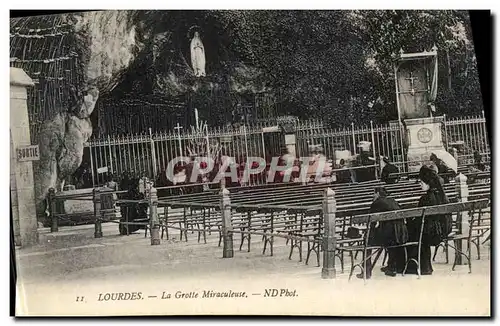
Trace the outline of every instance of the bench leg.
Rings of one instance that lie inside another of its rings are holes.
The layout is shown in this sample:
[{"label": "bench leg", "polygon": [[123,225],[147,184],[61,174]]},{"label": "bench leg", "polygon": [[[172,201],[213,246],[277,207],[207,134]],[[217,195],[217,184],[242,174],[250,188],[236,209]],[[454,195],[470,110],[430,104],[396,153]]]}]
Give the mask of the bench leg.
[{"label": "bench leg", "polygon": [[317,267],[320,267],[321,263],[320,265],[320,254],[319,245],[318,243],[317,247],[318,245],[316,253],[317,261]]},{"label": "bench leg", "polygon": [[366,276],[365,269],[363,267],[363,263],[358,263],[360,264],[353,264],[351,268],[348,280],[349,281],[351,280],[352,276],[354,273],[356,267],[359,267],[360,270],[363,275],[363,278],[366,283]]},{"label": "bench leg", "polygon": [[311,252],[313,252],[313,250],[316,254],[318,267],[320,266],[319,259],[319,244],[315,242],[309,242],[308,240],[308,244],[306,260],[305,264],[308,265],[308,263],[310,256]]},{"label": "bench leg", "polygon": [[437,255],[439,248],[442,247],[443,249],[443,253],[445,253],[446,261],[447,264],[448,262],[448,249],[447,242],[445,239],[443,242],[436,246],[435,247],[434,256],[433,254],[432,261],[435,261],[435,259]]},{"label": "bench leg", "polygon": [[339,249],[337,249],[338,251],[337,255],[338,255],[340,263],[341,263],[341,273],[344,273],[344,251]]},{"label": "bench leg", "polygon": [[412,258],[408,259],[407,250],[405,246],[405,261],[406,261],[404,269],[402,275],[403,277],[405,274],[407,269],[410,262],[415,262],[417,266],[417,277],[419,280],[421,275],[420,262],[420,250],[419,250],[417,259]]},{"label": "bench leg", "polygon": [[[267,248],[267,244],[269,244],[270,252],[270,256],[273,256],[273,241],[274,239],[272,233],[269,234],[271,235],[265,235],[263,236],[264,240],[264,246],[262,254],[265,255],[266,250]],[[265,232],[267,232],[266,230]]]},{"label": "bench leg", "polygon": [[447,265],[449,262],[449,251],[448,240],[445,240],[444,250],[446,262]]},{"label": "bench leg", "polygon": [[311,247],[311,242],[308,242],[307,245],[307,252],[305,264],[308,265],[308,261],[310,257],[311,251],[315,250],[314,249],[314,243],[312,249]]},{"label": "bench leg", "polygon": [[[471,268],[471,245],[469,242],[468,245],[467,251],[468,257],[468,263],[469,269],[469,273],[470,275],[472,271]],[[478,241],[479,243],[479,239],[478,237]]]},{"label": "bench leg", "polygon": [[302,262],[302,246],[303,242],[301,241],[299,241],[299,262]]},{"label": "bench leg", "polygon": [[297,240],[293,239],[291,239],[291,245],[289,257],[289,259],[290,261],[293,253],[293,249],[296,247],[298,248],[299,252],[299,262],[302,262],[302,241]]},{"label": "bench leg", "polygon": [[434,254],[432,258],[433,263],[434,262],[439,248],[440,247],[440,243],[437,247],[436,245],[435,248]]},{"label": "bench leg", "polygon": [[469,271],[470,274],[471,272],[471,244],[472,243],[468,242],[467,247],[467,253],[465,253],[457,249],[458,245],[457,241],[461,241],[462,240],[459,240],[455,241],[453,248],[455,251],[455,256],[454,263],[452,267],[452,271],[454,271],[456,266],[458,264],[460,256],[462,256],[467,260]]},{"label": "bench leg", "polygon": [[186,223],[184,225],[184,231],[183,229],[184,237],[184,241],[187,242],[188,242],[188,231],[189,225],[190,224]]},{"label": "bench leg", "polygon": [[[247,236],[245,233],[241,233],[241,240],[240,244],[239,251],[242,251],[242,247]],[[241,231],[245,231],[245,228],[240,228]]]},{"label": "bench leg", "polygon": [[474,241],[475,246],[476,244],[477,252],[477,256],[478,258],[476,259],[480,260],[481,255],[480,254],[480,236],[478,236],[476,241]]},{"label": "bench leg", "polygon": [[[341,266],[341,272],[343,275],[344,271],[344,257],[343,252],[341,249],[336,255],[339,259]],[[318,257],[318,265],[320,264],[319,261],[319,254]]]}]

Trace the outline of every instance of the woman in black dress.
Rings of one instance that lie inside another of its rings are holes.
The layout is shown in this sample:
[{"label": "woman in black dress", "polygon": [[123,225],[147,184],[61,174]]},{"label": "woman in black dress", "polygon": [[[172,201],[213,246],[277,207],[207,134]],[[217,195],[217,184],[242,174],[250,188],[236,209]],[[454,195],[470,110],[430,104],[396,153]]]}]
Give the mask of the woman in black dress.
[{"label": "woman in black dress", "polygon": [[[405,221],[401,219],[402,220],[380,221],[376,227],[376,223],[372,223],[370,233],[369,245],[374,245],[388,247],[402,245],[408,241],[408,233]],[[370,212],[375,213],[391,211],[400,209],[399,205],[394,198],[389,197],[387,190],[383,187],[376,187],[374,193],[374,200],[371,205]],[[403,247],[388,248],[388,266],[381,268],[385,275],[394,277],[398,273],[402,273],[405,262],[405,252]],[[371,276],[372,263],[370,259],[367,263],[367,279]],[[362,278],[362,273],[356,276]],[[371,249],[367,254],[371,256]]]},{"label": "woman in black dress", "polygon": [[[423,230],[420,261],[421,275],[431,275],[433,271],[431,260],[431,246],[437,246],[446,238],[451,231],[452,227],[452,223],[451,214],[433,215],[426,216]],[[449,201],[443,189],[438,176],[434,170],[424,165],[419,172],[419,177],[422,188],[426,192],[419,200],[418,207],[439,205],[449,203]],[[419,241],[422,218],[418,217],[407,220],[407,225],[410,241]],[[408,267],[407,273],[415,274],[417,265],[411,262]],[[413,247],[409,254],[410,257],[417,259],[418,255],[418,247]]]}]

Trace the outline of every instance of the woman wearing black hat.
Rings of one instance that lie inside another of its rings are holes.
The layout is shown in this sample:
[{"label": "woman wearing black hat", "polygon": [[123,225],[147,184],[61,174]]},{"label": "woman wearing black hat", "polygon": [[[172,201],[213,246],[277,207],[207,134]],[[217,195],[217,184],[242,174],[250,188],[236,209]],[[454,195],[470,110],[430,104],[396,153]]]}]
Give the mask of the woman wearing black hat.
[{"label": "woman wearing black hat", "polygon": [[[433,271],[431,260],[431,246],[439,245],[448,235],[451,231],[452,225],[452,221],[450,213],[445,215],[438,215],[426,216],[423,231],[420,261],[421,275],[431,275]],[[443,189],[439,178],[436,172],[427,166],[423,166],[420,170],[419,177],[422,188],[426,193],[419,199],[419,207],[439,205],[449,203],[449,201]],[[422,222],[422,218],[414,218],[407,221],[407,225],[410,241],[418,241]],[[418,247],[414,247],[409,256],[416,259],[418,256]],[[416,273],[416,265],[411,263],[408,267],[407,273]]]}]

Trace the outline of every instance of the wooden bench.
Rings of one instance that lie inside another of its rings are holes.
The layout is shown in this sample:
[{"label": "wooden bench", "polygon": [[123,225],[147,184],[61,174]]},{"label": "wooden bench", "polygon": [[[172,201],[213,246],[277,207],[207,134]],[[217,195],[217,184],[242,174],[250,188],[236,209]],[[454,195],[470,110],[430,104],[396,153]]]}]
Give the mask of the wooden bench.
[{"label": "wooden bench", "polygon": [[[460,218],[461,216],[460,212],[469,212],[471,217],[469,221],[470,227],[468,234],[463,234],[459,228],[457,234],[449,237],[447,241],[453,241],[455,244],[455,261],[452,270],[454,270],[460,255],[466,258],[469,268],[469,274],[471,271],[471,260],[470,249],[473,237],[472,232],[476,217],[476,211],[480,217],[483,210],[489,207],[490,203],[490,199],[480,199],[477,200],[439,205],[422,207],[408,209],[361,215],[353,218],[355,223],[362,223],[366,225],[373,223],[384,221],[398,220],[412,218],[420,218],[424,221],[426,217],[431,218],[436,215],[451,214],[455,214]],[[356,266],[362,270],[365,281],[366,279],[366,265],[367,259],[372,259],[367,256],[367,250],[379,250],[386,249],[382,246],[373,246],[366,241],[369,236],[369,229],[368,227],[362,242],[363,258],[362,262],[357,264],[352,264],[349,279],[351,277]],[[397,247],[418,246],[419,250],[422,244],[422,235],[424,222],[422,222],[419,239],[418,243],[412,242],[398,246],[392,246],[391,248]],[[467,252],[461,249],[458,242],[462,240],[467,240]],[[413,259],[417,264],[417,272],[420,277],[420,262]],[[405,266],[406,269],[411,259],[407,259]],[[456,224],[461,225],[460,219]]]}]

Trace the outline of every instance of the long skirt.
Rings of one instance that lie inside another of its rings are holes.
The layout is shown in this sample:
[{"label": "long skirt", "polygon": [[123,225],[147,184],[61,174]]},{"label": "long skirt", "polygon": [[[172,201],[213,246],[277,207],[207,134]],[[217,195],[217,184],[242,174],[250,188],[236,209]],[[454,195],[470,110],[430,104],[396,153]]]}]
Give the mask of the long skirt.
[{"label": "long skirt", "polygon": [[[436,245],[440,243],[441,239],[438,235],[440,226],[436,218],[427,218],[424,227],[422,235],[422,243],[420,251],[420,265],[421,273],[425,274],[429,274],[433,272],[431,260],[431,245]],[[416,218],[408,220],[407,225],[409,236],[409,240],[413,242],[418,242],[420,237],[422,218]],[[408,258],[418,259],[418,246],[413,246],[408,249]],[[412,274],[416,273],[417,267],[416,263],[410,263],[408,266],[407,273]]]}]

